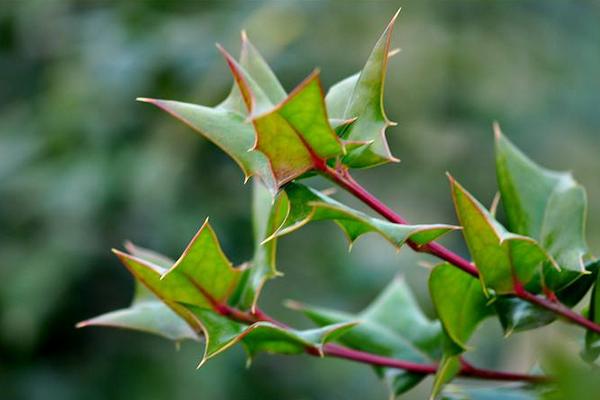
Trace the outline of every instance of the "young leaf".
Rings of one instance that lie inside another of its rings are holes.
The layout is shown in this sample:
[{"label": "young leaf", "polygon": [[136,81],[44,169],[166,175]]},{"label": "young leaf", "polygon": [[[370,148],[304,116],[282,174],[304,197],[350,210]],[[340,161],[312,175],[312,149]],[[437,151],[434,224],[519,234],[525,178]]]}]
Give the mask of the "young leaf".
[{"label": "young leaf", "polygon": [[385,129],[395,124],[387,118],[383,108],[384,85],[393,28],[399,11],[394,16],[375,45],[365,65],[359,75],[347,78],[332,87],[327,96],[327,106],[330,111],[332,118],[347,119],[356,118],[355,122],[345,131],[343,137],[351,141],[368,143],[349,152],[343,159],[343,163],[351,167],[362,168],[374,166],[393,161],[398,161],[390,152],[385,135]]},{"label": "young leaf", "polygon": [[336,222],[344,232],[351,244],[359,237],[365,233],[374,232],[381,235],[396,247],[401,247],[408,239],[420,245],[424,245],[457,228],[454,226],[438,224],[434,225],[408,225],[396,224],[372,217],[344,205],[316,190],[297,183],[286,184],[285,191],[279,196],[287,196],[289,207],[284,223],[273,232],[270,237],[278,237],[293,232],[311,221],[332,220]]},{"label": "young leaf", "polygon": [[308,349],[313,349],[322,355],[322,348],[324,344],[336,339],[350,330],[356,325],[355,321],[328,325],[321,328],[301,331],[278,326],[268,322],[257,322],[250,325],[241,324],[218,314],[210,310],[193,306],[185,306],[197,319],[197,323],[203,326],[205,339],[205,354],[199,365],[201,366],[209,359],[228,349],[238,343],[242,343],[246,349],[250,362],[259,351],[282,354],[299,354],[304,352]]},{"label": "young leaf", "polygon": [[[376,354],[416,362],[426,363],[438,359],[442,333],[439,323],[431,321],[422,313],[408,286],[402,278],[396,278],[371,305],[358,314],[351,314],[328,309],[310,307],[293,302],[289,306],[302,312],[317,325],[321,326],[359,320],[360,324],[339,339],[339,342],[351,348]],[[421,381],[425,376],[395,369],[377,368],[378,374],[385,380],[393,394],[398,395],[409,390]]]},{"label": "young leaf", "polygon": [[[78,328],[92,326],[102,326],[135,330],[158,335],[170,340],[177,341],[188,339],[199,340],[198,334],[191,328],[189,324],[180,317],[164,303],[155,296],[138,281],[136,281],[134,298],[131,305],[127,308],[110,312],[76,324]],[[127,247],[130,252],[136,256],[163,266],[173,264],[170,260],[163,256],[128,243]]]},{"label": "young leaf", "polygon": [[328,159],[342,155],[345,149],[329,123],[318,71],[314,72],[303,82],[283,101],[274,106],[259,86],[241,65],[236,62],[228,53],[222,50],[247,107],[256,133],[256,140],[253,148],[265,154],[269,161],[277,183],[280,186],[312,169],[322,167]]},{"label": "young leaf", "polygon": [[475,263],[477,265],[485,292],[491,288],[498,294],[514,294],[515,280],[524,286],[540,273],[542,264],[551,259],[540,247],[535,240],[528,237],[518,235],[507,232],[487,211],[476,199],[451,177],[450,178],[453,198],[457,215],[463,228],[463,232],[467,245]]},{"label": "young leaf", "polygon": [[218,310],[226,303],[238,284],[242,271],[233,267],[223,253],[213,230],[206,221],[192,240],[182,255],[170,269],[166,269],[141,258],[116,250],[114,252],[132,274],[158,297],[189,323],[197,333],[201,329],[188,311],[178,303],[183,303],[209,309]]},{"label": "young leaf", "polygon": [[[139,98],[139,101],[151,103],[170,114],[192,128],[222,149],[239,165],[243,172],[246,180],[256,175],[273,194],[278,190],[267,158],[261,152],[249,151],[255,143],[255,133],[251,124],[247,123],[247,110],[237,84],[234,83],[231,92],[225,100],[215,107],[210,107],[167,100]],[[242,38],[242,48],[240,58],[240,65],[260,88],[262,93],[274,104],[283,100],[286,96],[284,89],[260,54],[243,33]]]},{"label": "young leaf", "polygon": [[238,287],[239,299],[233,302],[243,309],[254,309],[261,290],[267,280],[272,279],[280,275],[276,268],[276,238],[262,244],[268,233],[280,226],[284,219],[287,209],[286,196],[278,196],[273,203],[272,195],[261,184],[253,183],[253,218],[254,252],[253,258],[245,272]]},{"label": "young leaf", "polygon": [[480,282],[461,270],[449,264],[445,263],[435,267],[431,273],[429,280],[429,288],[432,300],[439,318],[448,337],[462,351],[467,350],[467,342],[481,321],[493,313],[493,309],[487,304],[488,300],[483,292]]},{"label": "young leaf", "polygon": [[494,127],[496,136],[496,156],[497,176],[504,206],[511,231],[534,238],[556,261],[559,266],[566,271],[559,274],[551,269],[545,280],[547,285],[556,291],[565,286],[585,272],[584,259],[589,253],[584,236],[587,201],[584,188],[575,182],[571,174],[551,171],[541,167],[528,158],[504,136],[496,123]]}]

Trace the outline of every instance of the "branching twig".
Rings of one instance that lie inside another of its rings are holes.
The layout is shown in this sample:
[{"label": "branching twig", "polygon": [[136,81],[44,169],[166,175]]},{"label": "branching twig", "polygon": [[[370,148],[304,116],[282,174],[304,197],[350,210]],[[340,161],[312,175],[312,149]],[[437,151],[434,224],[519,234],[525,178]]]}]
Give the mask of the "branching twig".
[{"label": "branching twig", "polygon": [[[375,211],[391,222],[402,224],[407,224],[407,221],[369,192],[357,182],[352,177],[346,169],[342,167],[334,169],[326,165],[321,171],[324,175],[345,189]],[[553,301],[536,295],[526,290],[520,285],[515,285],[515,296],[523,300],[531,303],[548,310],[560,316],[573,323],[600,334],[600,325],[593,322],[578,314],[563,304],[557,301]],[[475,278],[479,278],[479,272],[474,264],[450,250],[439,244],[435,243],[431,243],[427,245],[419,245],[409,240],[407,243],[411,248],[418,252],[428,253],[448,262],[466,272]]]},{"label": "branching twig", "polygon": [[[436,373],[438,366],[435,364],[424,364],[382,356],[362,351],[352,349],[335,344],[325,344],[320,352],[316,348],[310,347],[306,347],[306,353],[315,356],[324,356],[344,359],[373,366],[401,369],[412,373],[428,375]],[[464,377],[487,380],[506,381],[517,381],[533,383],[542,383],[551,381],[553,379],[548,376],[503,372],[478,368],[466,363],[462,363],[459,375]],[[225,304],[221,304],[214,310],[223,315],[243,323],[248,324],[261,321],[265,321],[284,328],[289,328],[286,324],[274,319],[257,307],[254,312],[245,312]]]}]

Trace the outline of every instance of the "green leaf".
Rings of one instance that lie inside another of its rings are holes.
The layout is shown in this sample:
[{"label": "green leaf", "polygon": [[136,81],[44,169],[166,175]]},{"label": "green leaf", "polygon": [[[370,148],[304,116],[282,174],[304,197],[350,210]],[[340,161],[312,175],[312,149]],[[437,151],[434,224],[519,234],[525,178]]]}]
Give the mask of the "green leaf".
[{"label": "green leaf", "polygon": [[442,359],[438,365],[438,369],[435,376],[434,381],[432,388],[432,392],[430,396],[430,400],[436,399],[446,384],[448,383],[460,372],[461,366],[460,356],[454,355],[444,355]]},{"label": "green leaf", "polygon": [[[139,98],[139,101],[151,103],[170,114],[192,128],[222,149],[237,163],[242,170],[246,181],[252,176],[257,176],[273,195],[278,189],[268,160],[263,153],[249,150],[255,145],[255,133],[252,125],[246,121],[248,113],[237,84],[234,83],[231,92],[225,100],[215,107],[210,107],[167,100]],[[240,64],[256,85],[261,88],[261,93],[274,104],[285,99],[286,93],[274,74],[257,50],[243,32],[242,37],[242,48],[240,58]]]},{"label": "green leaf", "polygon": [[488,305],[488,300],[482,289],[481,283],[465,272],[448,263],[444,263],[437,266],[432,270],[429,280],[429,289],[434,306],[446,334],[443,350],[444,354],[438,368],[434,381],[431,398],[436,398],[444,386],[458,374],[461,366],[460,355],[468,349],[467,343],[479,324],[486,318],[493,313],[493,308]]},{"label": "green leaf", "polygon": [[246,270],[238,287],[239,299],[233,302],[241,308],[254,310],[260,293],[267,280],[272,279],[280,275],[276,268],[276,238],[262,244],[268,233],[280,226],[284,219],[288,207],[286,203],[287,199],[285,196],[278,196],[273,203],[272,195],[261,185],[256,183],[253,186],[253,215],[254,255]]},{"label": "green leaf", "polygon": [[571,174],[552,171],[541,167],[528,158],[503,135],[496,123],[495,127],[496,139],[496,156],[497,176],[509,227],[513,232],[534,238],[556,261],[559,266],[566,271],[559,273],[550,269],[545,279],[548,286],[555,290],[565,286],[585,272],[583,259],[589,254],[584,235],[587,200],[584,188],[575,182]]},{"label": "green leaf", "polygon": [[238,343],[242,343],[246,350],[250,361],[259,352],[263,352],[283,354],[298,354],[303,353],[308,349],[313,349],[322,355],[322,348],[325,343],[336,339],[350,330],[356,325],[355,321],[333,324],[317,329],[299,331],[275,325],[269,322],[257,322],[251,325],[242,324],[220,315],[210,310],[193,306],[185,306],[197,319],[197,323],[204,328],[205,343],[205,352],[199,367],[209,359],[228,349]]},{"label": "green leaf", "polygon": [[178,303],[183,303],[209,309],[217,309],[228,301],[238,284],[242,270],[234,268],[223,253],[213,230],[206,221],[192,240],[182,255],[171,268],[166,269],[141,258],[117,250],[113,250],[118,257],[131,273],[160,299],[190,324],[197,333],[201,331],[195,320],[187,310]]},{"label": "green leaf", "polygon": [[505,385],[492,387],[475,387],[452,385],[447,386],[441,397],[442,400],[533,400],[540,399],[540,394],[531,387],[520,384]]},{"label": "green leaf", "polygon": [[329,122],[318,71],[314,72],[303,82],[283,101],[274,106],[259,86],[242,66],[235,61],[226,51],[222,50],[248,109],[256,134],[256,141],[253,149],[265,154],[269,161],[278,185],[280,186],[310,170],[325,165],[326,160],[342,155],[345,149]]},{"label": "green leaf", "polygon": [[381,235],[396,247],[401,247],[408,239],[419,245],[424,245],[457,228],[456,226],[438,224],[434,225],[408,225],[396,224],[369,216],[342,204],[320,192],[306,186],[295,183],[286,184],[285,190],[279,196],[287,196],[289,207],[285,221],[280,227],[271,234],[271,238],[281,236],[293,232],[311,221],[334,220],[344,232],[351,244],[359,237],[365,233],[374,232]]},{"label": "green leaf", "polygon": [[[595,361],[600,355],[600,335],[589,330],[587,330],[585,338],[585,344],[583,352],[583,356],[586,361],[591,362]],[[588,313],[588,319],[596,323],[600,323],[600,286],[597,279],[592,291]]]},{"label": "green leaf", "polygon": [[500,225],[478,201],[450,176],[453,199],[457,215],[463,228],[463,233],[471,255],[478,268],[485,293],[491,288],[498,294],[513,294],[515,279],[525,286],[535,277],[540,275],[542,263],[552,260],[543,250],[536,241],[528,237],[510,233]]},{"label": "green leaf", "polygon": [[[422,363],[429,363],[439,358],[441,343],[442,331],[440,325],[437,321],[430,321],[422,312],[405,281],[401,278],[396,278],[366,309],[359,313],[353,314],[321,308],[310,307],[294,302],[287,304],[292,308],[302,311],[305,315],[319,326],[359,320],[360,324],[340,338],[339,342],[351,348],[384,356]],[[409,390],[421,381],[425,376],[401,370],[385,368],[376,368],[377,372],[386,382],[393,394],[398,395]]]},{"label": "green leaf", "polygon": [[[136,280],[135,287],[135,294],[131,305],[127,308],[114,311],[77,323],[77,328],[92,326],[102,326],[135,330],[158,335],[170,340],[179,341],[187,339],[199,340],[198,334],[181,318],[140,283]],[[173,264],[168,258],[153,252],[127,243],[127,249],[138,257],[157,264],[168,265]]]},{"label": "green leaf", "polygon": [[384,85],[393,28],[398,13],[396,13],[376,43],[365,65],[359,74],[345,79],[332,87],[327,96],[327,106],[332,118],[345,119],[358,118],[345,132],[343,137],[351,141],[369,143],[349,152],[343,159],[343,163],[351,167],[362,168],[374,166],[389,162],[398,160],[391,155],[385,136],[385,129],[395,124],[387,118],[383,108]]},{"label": "green leaf", "polygon": [[[493,304],[506,336],[514,332],[519,332],[544,326],[556,320],[556,314],[533,304],[512,296],[497,296]],[[557,297],[561,303],[569,307],[574,307],[581,301],[592,286],[596,279],[600,262],[587,263],[586,268],[590,273],[581,275],[574,281],[567,286],[555,292]]]},{"label": "green leaf", "polygon": [[482,289],[480,282],[465,272],[448,263],[444,263],[435,267],[431,273],[429,280],[429,289],[438,317],[441,321],[445,331],[449,337],[462,351],[467,350],[467,342],[481,321],[493,313],[493,308],[487,305],[488,301]]},{"label": "green leaf", "polygon": [[556,320],[556,315],[549,311],[541,308],[518,298],[511,296],[498,296],[494,304],[495,309],[506,336],[510,335],[514,332],[518,332],[538,328],[546,325]]}]

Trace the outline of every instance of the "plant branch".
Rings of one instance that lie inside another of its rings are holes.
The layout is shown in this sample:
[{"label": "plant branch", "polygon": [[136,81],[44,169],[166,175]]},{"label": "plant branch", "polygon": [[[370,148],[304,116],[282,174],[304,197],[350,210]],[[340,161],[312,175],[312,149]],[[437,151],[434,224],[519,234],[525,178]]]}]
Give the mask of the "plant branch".
[{"label": "plant branch", "polygon": [[[436,374],[438,367],[436,364],[422,364],[380,356],[356,350],[333,344],[328,344],[324,346],[323,353],[328,356],[332,357],[345,359],[353,361],[372,365],[405,370],[417,374]],[[459,376],[480,379],[502,381],[520,381],[532,383],[542,383],[551,381],[551,378],[546,376],[504,372],[484,369],[474,367],[468,364],[462,364]]]},{"label": "plant branch", "polygon": [[[413,373],[427,375],[436,373],[438,368],[437,364],[424,364],[391,358],[349,348],[335,344],[325,344],[321,351],[313,347],[306,347],[306,354],[320,357],[324,356],[343,359],[373,366],[377,366],[404,370]],[[543,383],[552,381],[551,377],[540,375],[534,375],[504,372],[477,368],[463,361],[459,375],[464,377],[487,380],[506,381],[519,381],[533,383]],[[258,308],[253,312],[245,312],[225,304],[221,304],[216,310],[220,314],[236,320],[243,323],[250,324],[255,322],[264,321],[272,323],[283,328],[289,329],[289,326],[271,317]]]},{"label": "plant branch", "polygon": [[[402,224],[407,224],[406,220],[369,192],[356,181],[352,177],[344,167],[334,168],[327,166],[319,170],[328,178],[351,193],[365,204],[388,220],[395,223]],[[596,333],[600,333],[600,325],[593,322],[578,314],[560,302],[541,297],[527,291],[520,285],[515,285],[515,296],[523,300],[531,303],[548,310],[560,316],[574,324],[579,325]],[[474,264],[452,251],[437,243],[431,243],[427,245],[419,245],[409,240],[407,243],[412,249],[416,251],[430,254],[448,262],[474,277],[479,279],[479,272]]]}]

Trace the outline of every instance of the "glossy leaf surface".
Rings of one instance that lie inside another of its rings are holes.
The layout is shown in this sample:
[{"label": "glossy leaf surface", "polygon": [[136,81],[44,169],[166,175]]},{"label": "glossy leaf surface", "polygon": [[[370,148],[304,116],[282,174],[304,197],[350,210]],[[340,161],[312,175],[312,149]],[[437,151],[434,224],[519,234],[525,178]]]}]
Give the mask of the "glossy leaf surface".
[{"label": "glossy leaf surface", "polygon": [[328,110],[333,118],[346,119],[356,118],[355,122],[344,132],[343,136],[346,140],[369,143],[352,150],[343,160],[344,164],[356,168],[370,167],[397,160],[390,152],[385,135],[386,128],[394,124],[386,116],[383,105],[384,86],[393,29],[398,13],[397,13],[379,38],[360,73],[345,79],[333,86],[329,91],[326,98]]},{"label": "glossy leaf surface", "polygon": [[472,257],[480,273],[480,277],[485,291],[492,289],[498,294],[509,294],[514,293],[515,278],[524,286],[535,277],[540,275],[543,262],[552,261],[535,240],[527,237],[510,233],[503,228],[474,197],[452,178],[450,178],[453,198],[457,215],[462,226],[465,239]]}]

